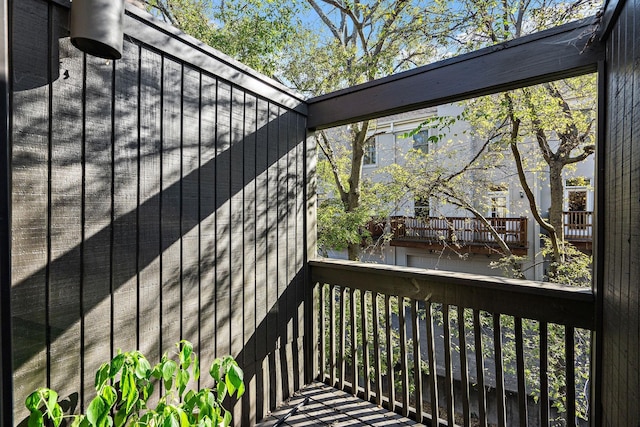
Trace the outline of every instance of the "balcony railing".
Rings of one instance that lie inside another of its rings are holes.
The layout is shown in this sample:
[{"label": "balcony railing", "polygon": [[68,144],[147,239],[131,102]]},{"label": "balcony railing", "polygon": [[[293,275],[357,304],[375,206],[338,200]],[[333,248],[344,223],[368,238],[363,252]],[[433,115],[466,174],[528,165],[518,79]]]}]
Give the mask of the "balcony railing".
[{"label": "balcony railing", "polygon": [[588,242],[592,241],[593,233],[593,212],[589,211],[564,211],[564,224],[565,228],[564,231],[565,239],[578,242]]},{"label": "balcony railing", "polygon": [[317,356],[319,379],[330,385],[431,425],[537,425],[548,425],[547,420],[564,419],[564,425],[573,426],[588,418],[588,396],[586,384],[590,370],[590,339],[594,326],[594,296],[590,289],[467,274],[333,260],[310,260],[311,277],[319,312]]},{"label": "balcony railing", "polygon": [[[419,242],[429,245],[453,244],[462,246],[493,247],[497,246],[496,238],[487,225],[476,218],[462,217],[433,217],[425,218],[403,217],[393,217],[391,221],[391,231],[395,242]],[[511,248],[527,249],[527,218],[485,218],[502,240]]]}]

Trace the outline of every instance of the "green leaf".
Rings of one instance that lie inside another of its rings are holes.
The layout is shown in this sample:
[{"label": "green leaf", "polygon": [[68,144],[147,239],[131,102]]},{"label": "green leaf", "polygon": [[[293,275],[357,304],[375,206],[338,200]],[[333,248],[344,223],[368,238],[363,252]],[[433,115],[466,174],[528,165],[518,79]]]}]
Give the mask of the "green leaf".
[{"label": "green leaf", "polygon": [[[228,370],[226,376],[225,380],[230,394],[233,395],[234,391],[238,390],[238,394],[237,397],[241,397],[242,393],[244,392],[243,377],[243,372],[241,368],[235,362],[230,365]],[[241,394],[239,390],[242,387],[243,390]]]},{"label": "green leaf", "polygon": [[163,423],[163,427],[180,427],[179,421],[175,413],[172,412],[166,416]]},{"label": "green leaf", "polygon": [[228,427],[231,423],[232,419],[231,413],[230,412],[225,410],[224,418],[223,419],[222,424],[224,427]]},{"label": "green leaf", "polygon": [[70,423],[70,427],[81,427],[82,425],[87,423],[86,418],[85,416],[81,415],[77,415],[73,417],[73,420],[71,424]]},{"label": "green leaf", "polygon": [[192,390],[189,390],[185,396],[184,398],[184,402],[188,404],[189,404],[197,397],[196,393]]},{"label": "green leaf", "polygon": [[106,404],[110,407],[114,405],[116,403],[117,399],[117,392],[114,387],[110,386],[107,386],[102,389],[101,395],[105,401]]},{"label": "green leaf", "polygon": [[38,410],[34,410],[33,412],[32,410],[28,419],[28,427],[37,427],[44,426],[44,421],[42,412]]},{"label": "green leaf", "polygon": [[96,373],[95,380],[95,389],[98,390],[105,384],[109,378],[110,369],[110,365],[107,363],[103,363],[99,369]]},{"label": "green leaf", "polygon": [[238,387],[236,393],[236,398],[238,398],[242,397],[245,391],[245,387],[244,383],[241,383]]},{"label": "green leaf", "polygon": [[56,402],[55,403],[50,411],[50,417],[55,427],[59,427],[62,421],[63,417],[63,411],[60,405]]},{"label": "green leaf", "polygon": [[124,426],[127,419],[126,407],[122,406],[116,413],[114,419],[115,427],[120,427]]},{"label": "green leaf", "polygon": [[190,378],[189,372],[185,370],[181,370],[178,372],[177,379],[177,384],[179,392],[179,396],[183,396],[182,395],[184,391],[185,390]]},{"label": "green leaf", "polygon": [[58,394],[58,393],[53,390],[49,389],[47,391],[48,397],[46,405],[48,411],[52,411],[56,404],[57,404]]},{"label": "green leaf", "polygon": [[101,396],[96,396],[91,402],[88,407],[86,416],[89,422],[92,426],[99,427],[106,426],[108,421],[106,421],[109,412],[109,408],[106,403]]},{"label": "green leaf", "polygon": [[160,379],[162,378],[162,373],[163,363],[159,363],[155,365],[151,373],[151,375],[153,378]]},{"label": "green leaf", "polygon": [[141,379],[148,378],[149,375],[151,370],[151,367],[147,359],[143,357],[145,356],[141,356],[138,361],[135,372],[136,376]]},{"label": "green leaf", "polygon": [[217,400],[219,403],[223,403],[222,402],[226,396],[227,392],[227,387],[225,382],[222,381],[217,384]]},{"label": "green leaf", "polygon": [[125,360],[125,355],[121,353],[120,353],[112,359],[110,366],[109,372],[109,376],[112,378],[119,372],[123,365]]},{"label": "green leaf", "polygon": [[130,396],[134,394],[134,390],[136,390],[135,381],[131,372],[125,370],[122,374],[120,383],[120,387],[122,394],[122,399],[126,401],[130,399]]},{"label": "green leaf", "polygon": [[179,353],[180,364],[183,369],[187,369],[190,365],[191,361],[191,356],[193,349],[192,343],[186,340],[182,340],[178,345],[181,346],[180,355]]},{"label": "green leaf", "polygon": [[25,403],[26,408],[31,412],[39,410],[39,406],[41,401],[41,393],[43,389],[38,389],[32,393],[26,398]]},{"label": "green leaf", "polygon": [[220,370],[222,362],[222,360],[218,358],[216,358],[213,362],[210,368],[209,372],[212,378],[216,381],[220,381]]},{"label": "green leaf", "polygon": [[191,427],[191,423],[187,414],[182,409],[178,408],[177,407],[177,411],[179,416],[180,423],[180,427]]},{"label": "green leaf", "polygon": [[139,396],[139,391],[135,388],[133,388],[133,391],[127,396],[126,401],[126,405],[125,403],[127,413],[130,413],[133,407],[138,400]]},{"label": "green leaf", "polygon": [[177,363],[172,360],[167,360],[164,364],[162,368],[162,377],[165,381],[169,381],[173,376],[177,368]]},{"label": "green leaf", "polygon": [[199,360],[197,356],[197,355],[194,354],[194,367],[193,369],[194,381],[196,381],[199,379],[200,375],[200,369]]},{"label": "green leaf", "polygon": [[143,392],[143,400],[146,402],[153,393],[154,389],[154,383],[150,382],[149,382],[142,388]]}]

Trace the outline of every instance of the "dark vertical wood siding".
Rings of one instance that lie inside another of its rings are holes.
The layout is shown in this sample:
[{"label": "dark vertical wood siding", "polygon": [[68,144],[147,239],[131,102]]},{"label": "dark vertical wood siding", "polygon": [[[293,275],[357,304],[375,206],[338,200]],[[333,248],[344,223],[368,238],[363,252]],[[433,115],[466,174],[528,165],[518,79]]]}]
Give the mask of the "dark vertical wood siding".
[{"label": "dark vertical wood siding", "polygon": [[601,340],[602,392],[601,409],[604,426],[637,426],[640,422],[640,307],[640,61],[640,3],[636,0],[627,0],[607,40],[607,116],[605,145],[604,210],[604,261],[603,282],[599,292],[603,299],[603,328]]},{"label": "dark vertical wood siding", "polygon": [[304,382],[304,266],[306,246],[306,111],[302,102],[283,88],[165,26],[148,21],[144,14],[131,8],[127,13],[123,60],[113,62],[83,55],[71,45],[67,36],[68,8],[46,0],[13,1],[13,77],[12,298],[14,387],[14,416],[16,423],[26,416],[22,403],[29,392],[42,385],[57,388],[64,397],[77,394],[81,408],[91,398],[95,369],[119,350],[140,349],[155,362],[181,339],[192,340],[205,365],[223,354],[235,354],[245,371],[248,394],[234,410],[236,425],[254,423]]}]

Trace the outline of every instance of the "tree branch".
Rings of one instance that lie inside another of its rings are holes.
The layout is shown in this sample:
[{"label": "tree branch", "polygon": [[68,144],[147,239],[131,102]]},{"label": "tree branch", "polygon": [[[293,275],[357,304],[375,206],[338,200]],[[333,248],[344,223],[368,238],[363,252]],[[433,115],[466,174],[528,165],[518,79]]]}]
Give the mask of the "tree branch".
[{"label": "tree branch", "polygon": [[316,140],[318,145],[327,159],[331,167],[335,182],[339,192],[341,200],[346,200],[347,196],[347,192],[342,183],[340,177],[339,170],[335,156],[327,137],[325,131],[321,131],[316,134]]},{"label": "tree branch", "polygon": [[338,41],[342,41],[341,35],[339,31],[320,7],[315,0],[308,0],[309,3],[316,12],[325,25],[327,26],[333,35]]}]

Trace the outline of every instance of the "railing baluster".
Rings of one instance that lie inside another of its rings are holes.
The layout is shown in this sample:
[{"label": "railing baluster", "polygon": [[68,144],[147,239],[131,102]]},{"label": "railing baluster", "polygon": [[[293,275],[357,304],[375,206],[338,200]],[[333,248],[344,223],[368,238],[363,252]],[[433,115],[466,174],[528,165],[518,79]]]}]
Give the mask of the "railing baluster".
[{"label": "railing baluster", "polygon": [[575,367],[574,363],[575,359],[574,338],[574,328],[570,326],[565,326],[565,349],[566,371],[566,394],[567,422],[567,426],[571,427],[576,425],[576,409],[575,398],[576,394],[575,381]]},{"label": "railing baluster", "polygon": [[330,379],[330,383],[334,388],[336,385],[336,337],[336,312],[335,308],[336,304],[335,297],[335,286],[329,286],[329,315],[330,319],[329,336],[329,358],[330,370],[329,375]]},{"label": "railing baluster", "polygon": [[389,407],[390,410],[395,411],[396,402],[395,393],[395,381],[393,357],[392,333],[391,302],[391,298],[389,295],[385,295],[385,314],[386,342],[387,364],[387,379],[388,385]]},{"label": "railing baluster", "polygon": [[356,292],[353,288],[350,292],[350,339],[351,351],[352,381],[352,393],[355,397],[358,393],[359,375],[358,351],[357,328],[356,303]]},{"label": "railing baluster", "polygon": [[374,368],[375,374],[374,380],[376,397],[375,402],[378,405],[382,405],[382,389],[381,366],[382,368],[381,359],[381,355],[379,331],[379,313],[378,294],[372,291],[372,307],[373,329],[374,351]]},{"label": "railing baluster", "polygon": [[404,416],[408,416],[409,402],[409,379],[408,372],[407,349],[406,317],[403,297],[398,297],[398,308],[399,330],[401,372],[402,390],[402,413]]},{"label": "railing baluster", "polygon": [[475,349],[476,365],[478,396],[478,414],[480,425],[482,427],[487,427],[487,408],[486,391],[484,377],[484,359],[482,347],[482,327],[480,315],[480,310],[473,310],[473,320]]},{"label": "railing baluster", "polygon": [[431,302],[426,302],[426,314],[425,318],[427,341],[427,350],[429,373],[430,394],[432,425],[438,425],[439,415],[438,390],[437,371],[435,353],[435,340],[433,323],[432,304]]},{"label": "railing baluster", "polygon": [[443,320],[444,349],[445,367],[446,389],[447,421],[449,426],[453,426],[455,422],[455,406],[454,401],[453,378],[452,353],[450,322],[450,306],[446,304],[442,304]]},{"label": "railing baluster", "polygon": [[345,387],[345,376],[346,360],[345,356],[346,342],[346,309],[347,303],[346,298],[347,288],[342,286],[340,294],[340,347],[338,356],[340,360],[339,389],[344,391]]},{"label": "railing baluster", "polygon": [[520,426],[526,427],[528,422],[527,413],[527,396],[525,384],[525,366],[524,353],[523,332],[522,319],[517,316],[514,320],[515,336],[516,358],[518,397],[519,417]]},{"label": "railing baluster", "polygon": [[541,425],[549,427],[549,399],[548,376],[548,324],[545,322],[540,322],[539,326],[540,336],[540,387]]},{"label": "railing baluster", "polygon": [[351,313],[351,320],[350,324],[351,332],[351,369],[352,373],[351,378],[351,392],[354,396],[358,396],[358,386],[359,382],[358,379],[359,375],[358,350],[358,323],[357,321],[358,317],[356,311],[356,289],[351,289],[351,298],[349,301],[349,310]]},{"label": "railing baluster", "polygon": [[368,315],[366,297],[368,292],[360,291],[360,309],[361,314],[360,318],[361,322],[362,346],[363,371],[364,389],[364,400],[369,402],[371,398],[370,375],[370,347],[368,330]]},{"label": "railing baluster", "polygon": [[496,380],[497,406],[497,411],[498,427],[506,427],[506,405],[505,398],[504,375],[502,351],[501,314],[493,314],[494,357]]},{"label": "railing baluster", "polygon": [[419,330],[418,307],[418,300],[412,300],[411,303],[412,331],[413,338],[414,384],[414,390],[416,414],[416,421],[422,422],[423,393],[422,384],[421,359],[420,337]]},{"label": "railing baluster", "polygon": [[319,306],[320,316],[319,325],[320,323],[319,332],[319,336],[320,344],[319,342],[320,358],[320,380],[324,381],[327,371],[326,360],[327,356],[326,351],[326,334],[327,330],[326,325],[326,315],[325,311],[327,307],[326,294],[326,289],[330,287],[328,285],[320,284],[319,287]]},{"label": "railing baluster", "polygon": [[470,427],[470,411],[469,378],[466,343],[465,318],[465,311],[463,306],[457,306],[458,320],[458,331],[459,337],[460,359],[461,381],[461,388],[463,411],[463,427]]}]

